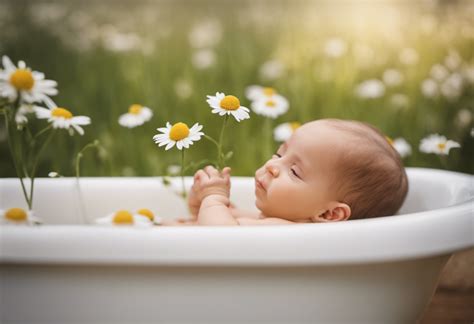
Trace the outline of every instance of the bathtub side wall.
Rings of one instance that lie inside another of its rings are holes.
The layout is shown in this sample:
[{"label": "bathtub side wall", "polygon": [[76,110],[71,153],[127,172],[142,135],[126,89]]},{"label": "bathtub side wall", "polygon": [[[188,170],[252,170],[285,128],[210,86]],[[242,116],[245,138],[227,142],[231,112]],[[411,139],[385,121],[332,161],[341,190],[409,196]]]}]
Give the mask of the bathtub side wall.
[{"label": "bathtub side wall", "polygon": [[46,266],[0,265],[2,323],[20,322],[24,323],[43,322],[52,323],[85,322],[199,322],[214,323],[237,322],[337,322],[394,323],[413,323],[420,315],[432,295],[438,275],[447,258],[446,256],[415,261],[335,267],[148,267]]}]

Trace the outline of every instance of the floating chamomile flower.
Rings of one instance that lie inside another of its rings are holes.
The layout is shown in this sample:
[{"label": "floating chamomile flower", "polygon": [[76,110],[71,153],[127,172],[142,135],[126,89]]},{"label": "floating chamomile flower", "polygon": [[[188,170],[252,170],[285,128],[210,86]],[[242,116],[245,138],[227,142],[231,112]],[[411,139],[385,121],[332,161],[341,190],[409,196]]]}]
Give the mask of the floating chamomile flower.
[{"label": "floating chamomile flower", "polygon": [[387,137],[386,137],[388,141],[392,146],[399,154],[402,158],[404,158],[412,154],[412,150],[411,146],[405,139],[401,138],[397,138],[393,140],[391,138]]},{"label": "floating chamomile flower", "polygon": [[26,211],[21,208],[12,208],[5,210],[0,210],[0,225],[31,225],[41,223],[43,222],[40,218],[33,216],[33,211]]},{"label": "floating chamomile flower", "polygon": [[440,155],[448,155],[451,148],[459,148],[460,144],[456,142],[451,140],[447,140],[446,137],[438,134],[432,134],[422,139],[420,143],[419,150],[424,153],[434,153]]},{"label": "floating chamomile flower", "polygon": [[51,101],[47,102],[50,109],[39,107],[35,107],[36,115],[38,119],[48,119],[48,122],[52,123],[53,128],[58,128],[67,129],[70,135],[73,135],[75,129],[80,135],[84,135],[84,131],[79,125],[90,125],[90,118],[86,116],[73,116],[69,110],[65,108],[58,107]]},{"label": "floating chamomile flower", "polygon": [[141,125],[148,121],[152,118],[153,114],[152,110],[149,108],[138,104],[134,104],[129,107],[128,113],[124,114],[120,116],[118,121],[121,126],[129,128],[133,128]]},{"label": "floating chamomile flower", "polygon": [[159,217],[154,215],[154,214],[151,210],[144,208],[137,210],[137,214],[143,216],[147,217],[152,223],[157,224],[162,224],[162,219]]},{"label": "floating chamomile flower", "polygon": [[278,95],[274,95],[266,98],[262,98],[251,103],[251,107],[253,111],[257,114],[274,119],[287,112],[289,105],[288,101],[282,96]]},{"label": "floating chamomile flower", "polygon": [[12,102],[14,102],[20,93],[23,101],[29,103],[41,102],[50,98],[47,96],[53,96],[57,94],[57,82],[52,80],[44,80],[44,74],[36,71],[31,71],[23,61],[19,61],[18,66],[15,66],[7,56],[2,56],[3,70],[0,69],[0,96],[8,98]]},{"label": "floating chamomile flower", "polygon": [[96,219],[95,223],[101,225],[124,225],[142,227],[148,227],[153,226],[153,222],[151,221],[149,216],[146,216],[142,214],[133,214],[126,210],[121,210],[110,214],[104,217]]},{"label": "floating chamomile flower", "polygon": [[298,122],[289,122],[278,125],[275,129],[273,133],[274,135],[274,140],[278,142],[284,142],[288,140],[297,128],[301,126],[302,125]]},{"label": "floating chamomile flower", "polygon": [[226,115],[231,115],[239,122],[246,119],[250,118],[249,113],[249,109],[240,105],[240,100],[236,97],[232,95],[226,95],[222,93],[217,92],[215,96],[207,95],[207,102],[212,109],[212,113],[216,113],[221,116]]},{"label": "floating chamomile flower", "polygon": [[189,148],[194,142],[199,140],[205,134],[200,130],[204,127],[196,122],[190,129],[185,123],[179,122],[173,125],[167,122],[166,127],[156,129],[162,134],[157,134],[152,138],[159,147],[166,145],[165,150],[169,150],[175,145],[180,151],[184,148]]}]

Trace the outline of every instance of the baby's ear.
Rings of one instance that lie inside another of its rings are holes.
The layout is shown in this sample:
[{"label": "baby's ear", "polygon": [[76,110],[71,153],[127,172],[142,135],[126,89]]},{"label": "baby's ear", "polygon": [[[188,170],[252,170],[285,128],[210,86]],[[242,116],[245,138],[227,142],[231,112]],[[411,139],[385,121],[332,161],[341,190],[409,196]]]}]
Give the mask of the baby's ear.
[{"label": "baby's ear", "polygon": [[344,221],[350,218],[351,212],[351,208],[347,204],[338,202],[334,202],[329,204],[328,209],[317,212],[312,218],[313,222],[329,222]]}]

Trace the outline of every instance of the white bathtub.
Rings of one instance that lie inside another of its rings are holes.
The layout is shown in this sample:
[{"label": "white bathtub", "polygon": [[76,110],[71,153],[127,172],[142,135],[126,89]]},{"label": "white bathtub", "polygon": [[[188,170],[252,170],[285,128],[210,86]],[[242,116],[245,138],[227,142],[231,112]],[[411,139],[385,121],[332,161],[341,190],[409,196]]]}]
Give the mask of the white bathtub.
[{"label": "white bathtub", "polygon": [[[312,224],[252,227],[159,227],[144,229],[82,226],[75,179],[38,179],[35,196],[35,213],[51,224],[38,227],[2,227],[0,233],[1,280],[0,301],[1,323],[115,323],[172,322],[205,323],[244,322],[327,323],[331,322],[392,323],[414,323],[424,310],[435,288],[440,271],[452,253],[473,246],[473,176],[437,170],[408,168],[410,188],[408,197],[398,216],[342,222],[335,224]],[[165,218],[186,215],[186,209],[181,199],[162,186],[159,178],[82,178],[80,186],[89,220],[119,209],[149,208]],[[18,179],[0,179],[0,208],[24,206]],[[253,178],[237,178],[233,180],[232,199],[239,207],[253,208]]]}]

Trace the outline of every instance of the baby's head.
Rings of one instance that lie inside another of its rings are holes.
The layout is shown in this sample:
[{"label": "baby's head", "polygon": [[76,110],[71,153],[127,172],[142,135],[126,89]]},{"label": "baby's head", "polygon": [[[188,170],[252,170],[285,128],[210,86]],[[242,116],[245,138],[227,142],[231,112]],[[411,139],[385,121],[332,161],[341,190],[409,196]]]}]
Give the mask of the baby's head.
[{"label": "baby's head", "polygon": [[267,217],[276,217],[298,222],[323,222],[376,217],[395,214],[401,206],[408,190],[408,180],[400,158],[398,154],[379,130],[368,124],[356,121],[332,119],[323,119],[304,124],[296,130],[289,140],[280,146],[276,154],[260,168],[256,172],[256,205]]}]

